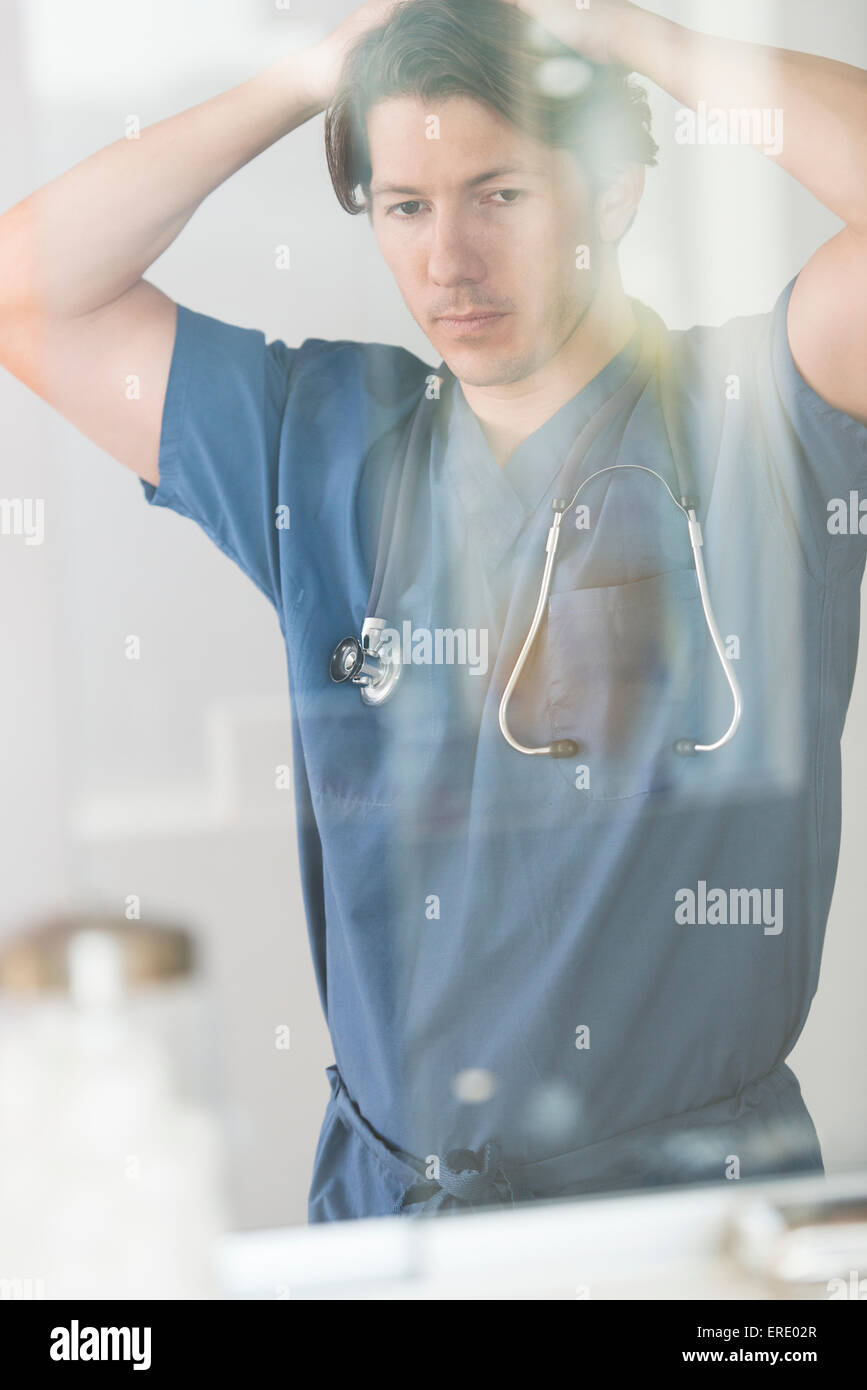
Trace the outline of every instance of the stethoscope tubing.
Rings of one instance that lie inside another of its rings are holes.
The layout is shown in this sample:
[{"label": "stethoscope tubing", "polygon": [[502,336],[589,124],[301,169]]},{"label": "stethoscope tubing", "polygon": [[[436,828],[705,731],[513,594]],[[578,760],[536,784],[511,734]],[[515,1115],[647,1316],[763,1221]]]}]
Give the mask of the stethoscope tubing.
[{"label": "stethoscope tubing", "polygon": [[[704,619],[732,696],[733,710],[729,726],[721,737],[712,743],[700,743],[688,738],[679,739],[675,745],[676,752],[688,755],[718,751],[734,737],[741,720],[743,704],[739,683],[725,651],[713,611],[702,554],[703,538],[696,512],[697,504],[685,494],[679,501],[667,481],[661,474],[645,465],[615,463],[596,470],[580,483],[568,504],[553,500],[555,516],[546,541],[546,563],[533,620],[500,702],[498,714],[499,731],[512,748],[528,756],[566,757],[579,750],[573,740],[563,740],[537,747],[523,745],[512,733],[508,720],[509,706],[520,676],[532,650],[548,604],[563,514],[573,507],[584,488],[601,475],[622,469],[647,472],[662,484],[673,503],[686,518]],[[649,356],[655,357],[660,370],[660,399],[665,427],[679,486],[684,485],[668,409],[661,355],[661,336],[657,322],[651,354],[645,352],[629,379],[579,437],[558,477],[574,466],[577,457],[585,458],[596,437],[622,407],[622,397],[631,396],[631,414],[650,378],[650,371],[643,371]]]},{"label": "stethoscope tubing", "polygon": [[[557,498],[552,503],[555,515],[547,535],[545,564],[533,619],[500,700],[498,719],[501,735],[514,750],[526,756],[571,757],[579,745],[569,738],[535,748],[521,743],[513,734],[508,723],[508,708],[546,615],[564,514],[572,508],[583,489],[601,475],[624,468],[648,473],[662,483],[673,503],[686,517],[704,620],[732,696],[733,710],[729,726],[721,737],[709,744],[681,738],[675,746],[679,753],[701,753],[718,751],[734,737],[742,717],[743,703],[738,681],[724,647],[714,615],[702,554],[703,538],[697,515],[698,502],[685,494],[678,500],[664,476],[646,465],[615,463],[596,470],[580,483],[569,504]],[[630,377],[586,424],[570,451],[554,485],[586,457],[600,433],[620,415],[627,399],[633,412],[651,378],[655,359],[659,369],[661,407],[679,488],[683,486],[682,463],[669,416],[662,351],[661,322],[654,313],[642,306],[651,328]],[[413,412],[403,443],[388,480],[380,538],[365,627],[376,613],[394,554],[393,538],[400,530],[400,518],[408,519],[418,472],[411,464],[425,431],[426,414],[419,407]],[[436,376],[449,374],[442,362]],[[382,702],[368,699],[372,691],[361,691],[369,703]],[[383,688],[382,700],[390,693]]]},{"label": "stethoscope tubing", "polygon": [[555,560],[563,514],[572,508],[584,487],[600,475],[620,469],[633,469],[649,473],[662,483],[674,504],[687,520],[699,594],[705,623],[731,692],[733,703],[733,714],[726,732],[712,744],[702,744],[682,739],[680,751],[692,753],[714,752],[726,745],[735,735],[742,716],[742,697],[738,681],[726,654],[713,611],[702,554],[703,539],[700,525],[693,509],[679,503],[662,475],[644,465],[616,464],[597,470],[580,484],[568,506],[557,500],[553,503],[555,514],[546,543],[546,561],[538,599],[532,623],[503,693],[498,712],[499,727],[504,738],[516,751],[529,756],[566,756],[578,748],[571,740],[535,747],[524,746],[513,735],[508,723],[508,708],[519,679],[532,650],[548,604]]},{"label": "stethoscope tubing", "polygon": [[697,581],[706,625],[731,692],[733,703],[733,714],[728,728],[720,738],[709,744],[695,744],[694,749],[696,753],[714,752],[725,746],[734,736],[741,721],[743,705],[739,684],[730,661],[725,652],[724,645],[714,615],[701,551],[703,543],[700,527],[692,510],[687,514],[690,524],[690,538],[694,557]]},{"label": "stethoscope tubing", "polygon": [[546,545],[546,560],[537,604],[531,625],[504,691],[499,708],[499,726],[503,736],[513,749],[528,756],[550,755],[552,746],[530,747],[521,744],[512,734],[508,725],[508,708],[512,695],[535,642],[540,625],[546,612],[563,514],[563,510],[558,510],[548,534]]}]

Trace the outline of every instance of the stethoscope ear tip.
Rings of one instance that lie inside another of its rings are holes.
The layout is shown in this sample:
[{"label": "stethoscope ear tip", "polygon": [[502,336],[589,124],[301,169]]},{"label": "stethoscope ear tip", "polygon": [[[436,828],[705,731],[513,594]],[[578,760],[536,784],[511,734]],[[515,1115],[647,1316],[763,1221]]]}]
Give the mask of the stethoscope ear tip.
[{"label": "stethoscope ear tip", "polygon": [[579,744],[572,740],[559,740],[551,744],[548,751],[551,757],[557,759],[564,759],[571,758],[578,755],[579,751]]},{"label": "stethoscope ear tip", "polygon": [[697,753],[697,744],[695,740],[687,739],[678,739],[674,745],[674,752],[680,756],[695,756]]}]

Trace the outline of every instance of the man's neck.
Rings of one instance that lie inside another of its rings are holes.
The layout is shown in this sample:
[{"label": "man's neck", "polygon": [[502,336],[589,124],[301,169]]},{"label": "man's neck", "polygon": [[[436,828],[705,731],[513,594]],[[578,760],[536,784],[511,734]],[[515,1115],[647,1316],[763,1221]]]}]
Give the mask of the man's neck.
[{"label": "man's neck", "polygon": [[619,286],[618,292],[599,296],[575,331],[555,356],[536,371],[519,381],[499,386],[481,387],[460,383],[464,397],[478,419],[498,466],[503,467],[522,442],[595,378],[629,341],[637,327],[630,300]]}]

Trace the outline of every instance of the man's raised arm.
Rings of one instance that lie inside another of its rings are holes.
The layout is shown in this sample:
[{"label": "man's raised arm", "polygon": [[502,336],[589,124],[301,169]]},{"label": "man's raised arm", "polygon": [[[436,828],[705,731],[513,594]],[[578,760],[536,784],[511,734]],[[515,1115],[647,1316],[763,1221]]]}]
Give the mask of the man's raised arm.
[{"label": "man's raised arm", "polygon": [[560,0],[516,0],[519,5],[567,43],[595,61],[616,64],[645,75],[689,108],[723,111],[746,121],[753,114],[777,116],[771,140],[754,141],[844,222],[844,229],[816,252],[798,278],[789,307],[788,330],[793,356],[805,379],[830,405],[867,421],[867,72],[848,64],[808,54],[709,36],[678,25],[626,0],[595,0],[581,9]]},{"label": "man's raised arm", "polygon": [[[182,113],[145,128],[137,140],[118,139],[33,193],[0,216],[0,363],[91,439],[147,481],[157,484],[161,418],[174,341],[176,304],[142,277],[151,264],[166,250],[207,195],[245,164],[327,105],[347,46],[365,30],[383,22],[395,0],[368,0],[322,43],[279,60],[253,78]],[[123,385],[131,370],[140,378],[141,397],[131,410]]]}]

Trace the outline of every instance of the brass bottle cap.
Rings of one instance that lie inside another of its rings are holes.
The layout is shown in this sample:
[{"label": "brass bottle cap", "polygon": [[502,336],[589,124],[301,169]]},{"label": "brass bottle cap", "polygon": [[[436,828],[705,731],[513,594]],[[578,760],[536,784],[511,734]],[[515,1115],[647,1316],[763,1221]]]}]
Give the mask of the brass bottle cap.
[{"label": "brass bottle cap", "polygon": [[192,937],[188,931],[180,927],[143,921],[134,921],[99,913],[70,913],[44,920],[0,940],[0,991],[20,995],[50,992],[73,993],[75,961],[83,942],[98,943],[112,957],[118,978],[124,989],[130,991],[191,975],[195,966],[195,955]]}]

